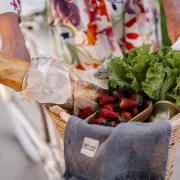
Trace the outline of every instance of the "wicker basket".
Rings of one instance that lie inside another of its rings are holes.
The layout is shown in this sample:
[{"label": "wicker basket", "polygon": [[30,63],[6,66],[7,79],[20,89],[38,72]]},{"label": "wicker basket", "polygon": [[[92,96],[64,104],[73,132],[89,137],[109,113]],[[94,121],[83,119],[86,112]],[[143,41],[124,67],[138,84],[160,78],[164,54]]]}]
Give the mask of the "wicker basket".
[{"label": "wicker basket", "polygon": [[[171,177],[173,172],[174,163],[175,155],[177,148],[180,137],[180,113],[177,115],[172,119],[170,121],[172,129],[171,137],[170,141],[168,157],[168,161],[166,171],[166,180],[170,180]],[[62,109],[62,111],[58,117],[51,113],[48,109],[48,105],[45,105],[45,108],[47,112],[53,120],[55,123],[58,130],[59,134],[63,140],[64,136],[64,130],[66,126],[66,123],[70,115]]]},{"label": "wicker basket", "polygon": [[[26,72],[29,65],[28,63],[19,59],[13,58],[15,57],[10,57],[0,53],[0,59],[1,65],[0,72],[2,72],[0,75],[0,83],[9,87],[17,91],[21,91],[22,83],[25,73]],[[171,176],[172,175],[174,162],[175,154],[180,136],[180,114],[176,116],[170,121],[172,128],[171,138],[169,148],[168,160],[166,172],[166,180],[169,180]],[[70,116],[69,114],[62,110],[61,114],[60,112],[60,117],[58,117],[54,115],[48,111],[48,106],[45,105],[45,109],[54,121],[57,127],[59,133],[62,138],[64,138],[64,130],[66,126],[67,121]]]},{"label": "wicker basket", "polygon": [[[64,136],[64,130],[66,126],[66,123],[70,116],[64,108],[59,107],[61,106],[55,106],[59,108],[52,111],[54,112],[50,112],[49,109],[55,105],[45,104],[44,106],[47,113],[51,116],[55,123],[57,127],[59,133],[63,140]],[[142,122],[144,122],[151,114],[153,110],[153,105],[151,100],[147,99],[145,99],[144,104],[144,110],[140,113],[131,119],[131,121]],[[94,116],[92,115],[86,119],[84,120],[87,122],[91,120]]]},{"label": "wicker basket", "polygon": [[[53,120],[55,124],[59,134],[62,139],[64,139],[64,132],[66,125],[66,123],[68,119],[68,117],[69,117],[71,116],[67,113],[66,112],[65,110],[64,112],[62,108],[62,111],[59,115],[59,117],[53,114],[49,111],[49,107],[48,105],[44,105],[44,108],[46,111],[50,116]],[[65,116],[67,117],[64,117]]]}]

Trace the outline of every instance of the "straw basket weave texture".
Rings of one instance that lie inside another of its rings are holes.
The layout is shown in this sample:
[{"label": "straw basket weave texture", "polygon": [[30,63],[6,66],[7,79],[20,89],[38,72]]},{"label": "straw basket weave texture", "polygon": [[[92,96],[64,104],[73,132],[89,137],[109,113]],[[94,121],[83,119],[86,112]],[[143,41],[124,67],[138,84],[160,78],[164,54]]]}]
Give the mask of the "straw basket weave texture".
[{"label": "straw basket weave texture", "polygon": [[[180,137],[180,113],[177,115],[172,119],[170,121],[172,129],[170,143],[169,147],[168,160],[166,171],[166,180],[170,180],[171,177],[173,172],[174,163],[175,155],[177,148]],[[51,113],[48,109],[48,105],[45,105],[45,108],[47,112],[51,117],[56,125],[58,132],[62,139],[64,138],[64,132],[66,125],[66,123],[68,119],[70,116],[69,114],[62,110],[62,111],[58,117]]]}]

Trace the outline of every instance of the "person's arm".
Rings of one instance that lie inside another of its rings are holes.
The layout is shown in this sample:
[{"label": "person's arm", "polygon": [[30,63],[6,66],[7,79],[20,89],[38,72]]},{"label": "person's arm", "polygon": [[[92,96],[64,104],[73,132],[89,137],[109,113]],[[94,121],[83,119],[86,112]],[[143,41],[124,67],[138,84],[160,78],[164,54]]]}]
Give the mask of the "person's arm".
[{"label": "person's arm", "polygon": [[[22,33],[19,25],[20,19],[19,15],[20,11],[20,1],[18,0],[6,0],[4,4],[4,0],[0,0],[0,31],[2,39],[2,53],[19,58],[25,60],[30,61],[30,57],[26,47],[24,37]],[[1,4],[2,1],[2,6]]]},{"label": "person's arm", "polygon": [[178,0],[162,0],[163,5],[165,10],[166,15],[166,19],[168,32],[169,37],[172,43],[175,43],[178,38],[180,35],[180,1]]}]

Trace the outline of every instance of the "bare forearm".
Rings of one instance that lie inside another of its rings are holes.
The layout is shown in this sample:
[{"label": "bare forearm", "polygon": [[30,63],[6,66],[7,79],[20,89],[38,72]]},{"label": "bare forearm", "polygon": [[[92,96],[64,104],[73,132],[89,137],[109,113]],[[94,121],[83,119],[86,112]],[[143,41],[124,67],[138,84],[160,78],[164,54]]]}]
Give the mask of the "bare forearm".
[{"label": "bare forearm", "polygon": [[10,12],[9,12],[1,14],[0,15],[0,31],[3,35],[6,34],[7,31],[7,34],[9,30],[12,30],[19,26],[18,16],[14,13]]},{"label": "bare forearm", "polygon": [[19,25],[19,18],[16,13],[7,12],[9,13],[4,13],[0,15],[0,31],[2,38],[2,52],[5,54],[19,58],[25,60],[30,61],[30,57],[26,47],[25,40],[23,34]]},{"label": "bare forearm", "polygon": [[[12,42],[9,45],[13,46],[13,43],[15,43],[14,39],[16,38],[14,37],[20,37],[18,36],[22,37],[21,40],[21,41],[23,40],[23,36],[21,30],[19,26],[19,20],[18,16],[14,13],[8,12],[10,13],[5,13],[0,15],[0,31],[2,38],[3,43],[5,43],[7,39]],[[8,45],[7,43],[6,45]],[[16,42],[17,44],[17,41]]]},{"label": "bare forearm", "polygon": [[168,17],[172,16],[174,14],[180,14],[180,1],[178,0],[162,0],[162,1],[167,18]]},{"label": "bare forearm", "polygon": [[180,1],[178,0],[162,0],[166,15],[167,26],[169,38],[170,38],[172,43],[175,43],[178,38],[180,35]]}]

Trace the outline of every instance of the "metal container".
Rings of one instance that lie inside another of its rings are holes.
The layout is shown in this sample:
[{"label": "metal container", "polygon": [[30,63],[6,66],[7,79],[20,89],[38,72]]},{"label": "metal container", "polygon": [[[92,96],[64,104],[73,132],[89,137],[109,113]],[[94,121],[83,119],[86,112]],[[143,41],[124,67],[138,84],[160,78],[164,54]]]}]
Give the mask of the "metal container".
[{"label": "metal container", "polygon": [[162,120],[169,120],[173,118],[173,117],[179,113],[180,113],[180,109],[174,104],[172,102],[166,101],[161,101],[157,102],[154,106],[153,111],[149,119],[152,122],[154,122]]}]

